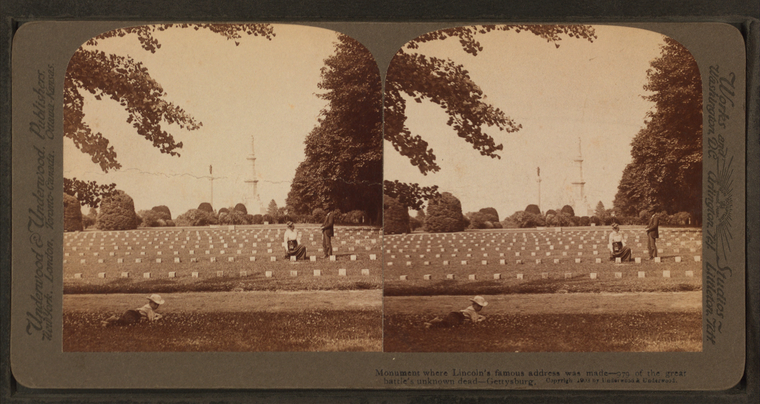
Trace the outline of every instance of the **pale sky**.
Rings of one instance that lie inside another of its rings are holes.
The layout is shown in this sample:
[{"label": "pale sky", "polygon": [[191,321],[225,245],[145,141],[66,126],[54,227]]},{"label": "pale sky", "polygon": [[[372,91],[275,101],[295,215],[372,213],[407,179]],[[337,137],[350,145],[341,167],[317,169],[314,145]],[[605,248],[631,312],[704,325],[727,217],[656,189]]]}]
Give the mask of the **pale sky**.
[{"label": "pale sky", "polygon": [[[461,199],[464,213],[487,207],[496,207],[502,219],[538,200],[536,167],[541,167],[541,210],[555,209],[572,202],[572,182],[578,179],[578,171],[572,160],[578,155],[578,138],[582,139],[585,191],[591,210],[601,200],[610,209],[623,169],[630,161],[630,141],[643,126],[645,115],[652,105],[641,98],[650,61],[658,56],[662,35],[633,28],[595,26],[598,39],[592,42],[564,37],[558,48],[530,33],[494,32],[478,37],[485,49],[475,57],[462,51],[456,39],[421,44],[419,52],[463,64],[491,102],[524,127],[516,134],[486,129],[504,147],[499,160],[482,157],[448,127],[443,109],[429,102],[407,102],[408,127],[430,143],[442,171],[424,176],[386,142],[384,155],[385,179],[439,186]],[[304,138],[316,125],[319,112],[327,104],[316,96],[324,59],[333,54],[336,32],[318,28],[275,24],[273,41],[251,36],[242,37],[239,46],[210,31],[175,28],[154,34],[162,46],[154,55],[142,49],[134,36],[102,40],[97,49],[141,60],[168,94],[168,98],[204,124],[199,130],[189,131],[174,127],[169,131],[184,144],[179,158],[162,154],[126,123],[127,113],[113,100],[97,101],[85,92],[85,121],[110,140],[123,167],[105,174],[68,140],[64,139],[64,176],[115,184],[134,199],[136,211],[167,204],[174,217],[212,199],[208,165],[213,165],[213,205],[216,210],[244,201],[251,212],[250,187],[243,181],[251,179],[251,136],[255,136],[258,189],[264,208],[273,199],[283,207],[297,165],[304,159]]]},{"label": "pale sky", "polygon": [[[174,28],[154,34],[162,46],[155,54],[143,50],[135,36],[102,40],[97,48],[106,52],[129,56],[144,63],[152,77],[160,83],[172,101],[204,124],[199,130],[189,131],[173,126],[169,132],[184,145],[178,158],[163,154],[126,123],[127,113],[111,99],[97,101],[85,91],[85,119],[95,131],[101,131],[113,144],[122,169],[105,174],[68,139],[64,139],[64,176],[107,183],[113,182],[133,198],[137,211],[160,205],[169,206],[173,218],[205,202],[211,202],[211,182],[209,178],[209,165],[213,165],[213,205],[216,210],[243,202],[252,191],[244,181],[252,178],[251,162],[245,159],[251,154],[251,137],[255,136],[256,166],[260,199],[265,208],[273,198],[280,207],[284,205],[297,165],[304,160],[304,139],[316,125],[319,112],[327,104],[315,95],[324,92],[317,88],[324,59],[333,54],[337,37],[335,32],[318,28],[275,24],[273,41],[261,37],[243,36],[239,45],[207,30]],[[253,206],[246,204],[251,214]]]},{"label": "pale sky", "polygon": [[[523,126],[518,132],[508,133],[489,128],[484,131],[504,146],[500,160],[482,156],[446,125],[447,116],[438,105],[424,100],[421,104],[407,99],[407,127],[427,141],[434,152],[441,170],[424,176],[386,141],[384,151],[385,179],[419,184],[424,186],[438,185],[441,192],[448,191],[460,199],[464,213],[494,206],[502,219],[531,204],[538,204],[537,166],[541,168],[540,206],[542,211],[559,208],[572,202],[572,184],[580,175],[574,159],[578,154],[579,137],[582,143],[583,171],[586,198],[592,210],[600,200],[607,209],[611,208],[623,170],[631,160],[629,143],[644,125],[645,114],[653,105],[642,99],[649,61],[659,56],[663,35],[639,29],[607,26],[595,26],[597,38],[594,42],[564,37],[559,48],[530,33],[494,32],[476,37],[485,49],[476,56],[465,53],[456,39],[421,44],[418,52],[430,56],[449,58],[465,67],[487,97],[487,101]],[[578,216],[587,214],[576,211]]]}]

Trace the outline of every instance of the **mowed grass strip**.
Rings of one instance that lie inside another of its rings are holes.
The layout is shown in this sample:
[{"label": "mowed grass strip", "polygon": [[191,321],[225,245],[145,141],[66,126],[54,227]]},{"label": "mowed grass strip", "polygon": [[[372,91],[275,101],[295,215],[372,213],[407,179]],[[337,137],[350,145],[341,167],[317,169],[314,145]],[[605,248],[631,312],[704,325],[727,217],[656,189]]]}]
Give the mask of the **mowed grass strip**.
[{"label": "mowed grass strip", "polygon": [[426,329],[423,324],[431,318],[422,314],[386,314],[384,318],[384,351],[389,352],[684,352],[698,352],[702,350],[701,312],[685,312],[667,313],[638,311],[629,313],[589,314],[578,313],[513,315],[507,314],[489,314],[485,322],[448,329]]},{"label": "mowed grass strip", "polygon": [[68,352],[253,352],[308,351],[332,352],[341,351],[380,351],[382,347],[382,313],[379,309],[371,310],[305,310],[298,312],[193,312],[167,314],[162,320],[153,323],[143,322],[130,326],[101,327],[101,322],[114,313],[104,312],[68,312],[63,314],[63,351]]}]

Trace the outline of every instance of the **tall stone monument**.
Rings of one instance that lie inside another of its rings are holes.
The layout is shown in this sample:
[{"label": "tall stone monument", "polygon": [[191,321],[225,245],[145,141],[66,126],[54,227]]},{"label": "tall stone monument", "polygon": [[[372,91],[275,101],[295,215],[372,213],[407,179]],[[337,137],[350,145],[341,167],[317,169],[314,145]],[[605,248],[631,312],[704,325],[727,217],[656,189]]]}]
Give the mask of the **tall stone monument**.
[{"label": "tall stone monument", "polygon": [[578,168],[578,179],[572,183],[573,187],[573,209],[576,216],[582,216],[586,215],[590,209],[584,191],[584,187],[586,183],[583,178],[583,169],[582,165],[583,161],[581,146],[581,140],[579,136],[579,154],[574,160]]},{"label": "tall stone monument", "polygon": [[252,189],[247,195],[245,204],[249,214],[262,214],[266,213],[264,207],[261,202],[258,192],[258,178],[256,172],[256,167],[255,163],[256,159],[255,154],[254,137],[252,136],[251,144],[252,148],[251,155],[246,159],[252,162],[251,163],[252,170],[251,175],[252,175],[251,179],[245,181],[246,184],[250,184]]}]

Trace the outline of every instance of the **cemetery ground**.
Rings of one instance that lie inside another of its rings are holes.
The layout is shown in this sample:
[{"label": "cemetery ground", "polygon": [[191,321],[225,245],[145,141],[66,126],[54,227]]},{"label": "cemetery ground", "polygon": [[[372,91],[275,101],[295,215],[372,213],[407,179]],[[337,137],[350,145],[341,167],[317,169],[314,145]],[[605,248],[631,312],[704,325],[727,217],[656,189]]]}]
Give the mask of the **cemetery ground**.
[{"label": "cemetery ground", "polygon": [[[417,234],[385,237],[384,331],[384,350],[391,352],[598,352],[702,351],[702,292],[701,231],[697,229],[661,229],[661,238],[658,242],[660,261],[648,261],[644,228],[631,226],[622,230],[637,262],[623,263],[610,262],[607,250],[609,230],[592,228],[534,231],[511,230],[449,234]],[[472,295],[483,295],[490,304],[481,312],[488,318],[482,323],[447,329],[425,329],[424,322],[467,307]]]},{"label": "cemetery ground", "polygon": [[[321,258],[321,234],[317,226],[297,228],[303,233],[302,241],[307,247],[307,260],[294,262],[285,259],[282,244],[283,226],[264,226],[140,229],[132,231],[91,231],[64,234],[64,288],[63,335],[64,351],[379,351],[382,347],[381,239],[377,228],[338,227],[333,241],[335,260]],[[165,317],[154,323],[143,322],[127,327],[102,327],[100,321],[146,303],[146,296],[157,292],[167,301],[159,310]]]}]

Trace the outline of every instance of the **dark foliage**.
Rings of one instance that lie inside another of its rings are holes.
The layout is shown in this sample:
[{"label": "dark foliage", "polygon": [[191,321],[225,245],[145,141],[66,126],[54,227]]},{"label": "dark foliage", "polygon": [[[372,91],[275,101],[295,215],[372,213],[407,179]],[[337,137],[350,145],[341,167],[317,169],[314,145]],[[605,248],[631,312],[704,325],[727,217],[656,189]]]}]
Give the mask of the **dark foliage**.
[{"label": "dark foliage", "polygon": [[386,195],[383,202],[384,209],[383,222],[384,234],[397,234],[408,233],[411,231],[410,220],[408,209],[395,199]]}]

